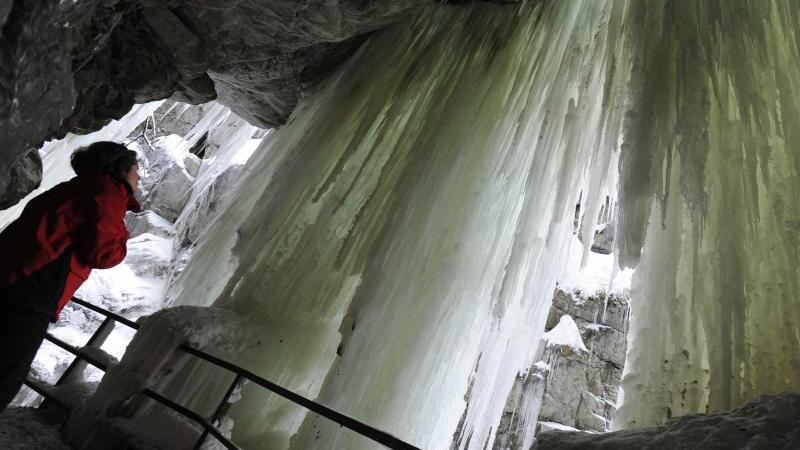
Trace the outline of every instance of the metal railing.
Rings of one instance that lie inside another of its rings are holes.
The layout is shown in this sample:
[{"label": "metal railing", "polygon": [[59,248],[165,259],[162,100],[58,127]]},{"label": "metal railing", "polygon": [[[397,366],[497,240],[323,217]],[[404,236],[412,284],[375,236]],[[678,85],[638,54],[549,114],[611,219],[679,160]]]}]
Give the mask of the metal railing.
[{"label": "metal railing", "polygon": [[[242,450],[221,432],[215,424],[225,413],[231,396],[239,385],[246,381],[253,383],[384,446],[396,450],[422,450],[392,435],[278,385],[238,366],[194,348],[184,343],[178,347],[182,351],[235,374],[234,379],[211,416],[207,418],[198,413],[175,402],[150,389],[145,389],[142,394],[192,420],[202,427],[203,431],[194,448],[199,450],[210,434],[227,448],[233,450]],[[72,302],[104,316],[104,320],[86,344],[90,346],[104,339],[113,330],[114,322],[139,330],[139,324],[105,309],[73,297]],[[76,357],[55,385],[60,385],[69,380],[82,364],[88,363],[103,371],[108,369],[107,365],[85,352],[48,333],[44,338]],[[25,384],[47,400],[64,409],[69,408],[35,382],[26,379]]]}]

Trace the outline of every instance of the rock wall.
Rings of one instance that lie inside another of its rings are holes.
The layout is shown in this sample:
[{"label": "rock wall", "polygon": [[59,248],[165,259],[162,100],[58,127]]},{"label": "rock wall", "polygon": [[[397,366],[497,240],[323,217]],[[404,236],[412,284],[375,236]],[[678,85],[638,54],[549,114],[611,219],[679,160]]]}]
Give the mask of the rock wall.
[{"label": "rock wall", "polygon": [[539,418],[539,422],[552,422],[580,429],[600,432],[609,430],[611,415],[615,408],[625,357],[629,307],[628,298],[602,292],[590,295],[557,289],[547,322],[546,331],[550,332],[555,329],[565,315],[571,316],[577,326],[585,349],[562,343],[548,343],[543,359],[549,366]]},{"label": "rock wall", "polygon": [[[555,429],[600,432],[609,431],[611,415],[615,409],[625,358],[629,311],[629,298],[626,294],[598,292],[587,294],[577,290],[556,288],[546,324],[546,333],[540,345],[541,358],[525,373],[519,375],[509,396],[492,450],[518,449],[528,447],[534,440],[526,424],[538,418],[537,432]],[[530,409],[540,401],[539,410]]]}]

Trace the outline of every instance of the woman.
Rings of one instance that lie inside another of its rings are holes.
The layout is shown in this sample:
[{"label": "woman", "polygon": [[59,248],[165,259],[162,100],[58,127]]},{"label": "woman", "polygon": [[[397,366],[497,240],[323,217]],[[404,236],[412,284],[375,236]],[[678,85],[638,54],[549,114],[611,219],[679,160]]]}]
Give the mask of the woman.
[{"label": "woman", "polygon": [[71,164],[77,176],[37,196],[26,205],[20,217],[5,228],[0,235],[0,412],[11,402],[25,379],[50,322],[55,322],[64,306],[89,275],[92,269],[111,268],[125,259],[128,234],[123,220],[127,211],[139,212],[139,205],[134,196],[138,181],[138,165],[135,152],[115,142],[97,142],[72,153]]}]

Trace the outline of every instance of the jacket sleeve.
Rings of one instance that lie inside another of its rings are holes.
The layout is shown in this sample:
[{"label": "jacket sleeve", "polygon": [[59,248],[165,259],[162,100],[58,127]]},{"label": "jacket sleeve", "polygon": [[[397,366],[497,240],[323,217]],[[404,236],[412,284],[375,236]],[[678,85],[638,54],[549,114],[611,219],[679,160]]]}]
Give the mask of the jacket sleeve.
[{"label": "jacket sleeve", "polygon": [[127,210],[128,196],[121,187],[108,180],[104,180],[101,188],[92,197],[88,199],[87,218],[85,233],[78,243],[76,249],[77,256],[81,262],[92,268],[101,269],[109,268],[117,265],[125,258],[127,251],[126,245],[129,235],[124,223],[125,214]]}]

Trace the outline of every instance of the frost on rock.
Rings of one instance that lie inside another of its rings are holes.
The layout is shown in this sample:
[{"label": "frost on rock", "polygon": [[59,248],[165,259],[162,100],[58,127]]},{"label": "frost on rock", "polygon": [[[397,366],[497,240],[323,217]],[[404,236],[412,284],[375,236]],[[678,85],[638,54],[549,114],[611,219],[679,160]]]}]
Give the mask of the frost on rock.
[{"label": "frost on rock", "polygon": [[148,233],[163,238],[168,238],[172,237],[176,234],[175,225],[151,210],[144,210],[139,214],[130,213],[126,219],[127,227],[130,234],[130,238],[134,238],[142,234]]},{"label": "frost on rock", "polygon": [[[456,448],[481,448],[492,440],[515,377],[533,364],[531,344],[540,338],[555,283],[572,238],[574,209],[579,191],[591,192],[584,204],[604,201],[621,119],[620,108],[604,108],[625,84],[612,61],[624,51],[617,38],[623,8],[617,3],[531,2],[509,7],[478,3],[452,7],[436,5],[400,25],[384,29],[300,104],[287,125],[273,132],[253,156],[236,188],[237,197],[201,240],[174,287],[175,303],[225,306],[259,321],[268,338],[265,347],[247,361],[248,368],[278,383],[395,434],[422,448],[448,448],[456,435]],[[367,448],[369,443],[332,423],[247,386],[242,399],[232,410],[236,443],[249,448]],[[177,379],[183,398],[208,405],[215,401],[192,379],[205,373],[200,367],[191,377]]]},{"label": "frost on rock", "polygon": [[170,135],[155,139],[153,143],[153,149],[145,145],[143,153],[148,159],[147,170],[155,172],[155,176],[147,176],[149,186],[142,186],[146,193],[141,207],[151,209],[169,221],[174,222],[180,214],[189,199],[190,192],[200,165],[199,159],[185,148],[185,142],[180,136]]}]

